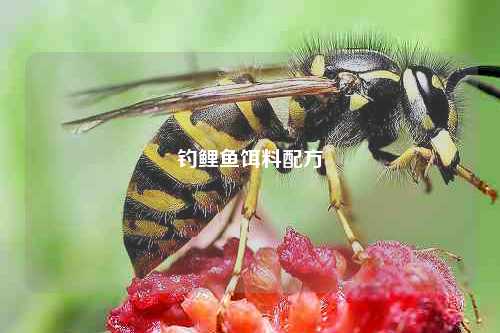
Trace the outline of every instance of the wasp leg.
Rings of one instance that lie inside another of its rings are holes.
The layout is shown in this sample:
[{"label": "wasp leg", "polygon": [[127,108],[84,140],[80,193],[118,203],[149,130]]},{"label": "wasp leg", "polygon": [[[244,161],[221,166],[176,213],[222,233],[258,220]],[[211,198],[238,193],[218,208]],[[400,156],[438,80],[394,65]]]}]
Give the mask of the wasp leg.
[{"label": "wasp leg", "polygon": [[330,201],[329,210],[334,209],[343,228],[345,234],[353,250],[355,259],[362,261],[367,258],[363,247],[358,239],[355,235],[343,207],[344,203],[343,204],[342,186],[337,167],[335,149],[332,145],[327,144],[323,148],[322,152],[325,165],[326,175],[328,182]]},{"label": "wasp leg", "polygon": [[[256,209],[262,176],[262,168],[258,165],[251,165],[248,186],[248,190],[245,197],[242,212],[243,217],[240,226],[240,236],[237,254],[231,278],[222,297],[218,317],[218,324],[222,324],[222,316],[230,301],[235,291],[242,269],[247,240],[250,219],[255,216]],[[256,144],[254,148],[255,150],[260,151],[262,158],[262,153],[266,150],[276,153],[277,147],[275,143],[268,139],[261,139]]]},{"label": "wasp leg", "polygon": [[208,244],[207,248],[212,246],[219,240],[223,237],[228,227],[235,220],[237,213],[239,205],[240,207],[241,200],[241,196],[242,198],[241,192],[239,192],[234,199],[234,200],[230,208],[230,211],[227,217],[222,223],[221,227],[220,228],[213,238],[211,242]]},{"label": "wasp leg", "polygon": [[344,204],[342,200],[342,190],[340,178],[337,167],[336,162],[336,157],[335,148],[330,145],[326,145],[323,148],[323,154],[325,166],[325,170],[328,181],[330,200],[330,204],[329,208],[340,209]]},{"label": "wasp leg", "polygon": [[[222,237],[227,228],[231,221],[234,221],[236,214],[238,206],[239,208],[241,197],[241,192],[240,192],[227,207],[230,211],[227,218],[223,221],[220,230],[216,230],[215,236],[209,236],[211,242],[203,243],[200,247],[200,244],[193,244],[193,239],[178,250],[172,254],[161,263],[148,273],[148,276],[152,271],[164,272],[168,271],[173,264],[178,260],[186,255],[193,247],[197,247],[208,248],[212,246],[218,240]],[[202,232],[202,233],[207,231],[206,227]],[[206,235],[211,235],[211,233]],[[198,235],[201,236],[202,234]]]},{"label": "wasp leg", "polygon": [[[408,149],[402,154],[398,156],[382,151],[372,151],[372,153],[376,159],[382,162],[390,169],[395,170],[399,170],[411,167],[413,158],[418,157],[423,160],[428,161],[424,174],[427,175],[427,172],[435,159],[435,156],[432,150],[422,147],[413,147]],[[497,191],[476,176],[469,170],[462,165],[458,164],[456,168],[456,175],[462,178],[470,184],[475,187],[483,193],[491,198],[493,204],[497,198]],[[381,156],[382,153],[387,159]]]},{"label": "wasp leg", "polygon": [[245,217],[241,220],[240,229],[240,236],[237,254],[236,259],[230,281],[226,287],[223,297],[222,297],[218,314],[218,324],[222,323],[222,316],[230,301],[234,293],[241,274],[246,247],[249,225],[249,218]]},{"label": "wasp leg", "polygon": [[412,176],[417,183],[419,179],[423,180],[425,193],[430,193],[432,190],[432,182],[429,176],[428,177],[430,167],[434,162],[434,155],[432,155],[430,161],[423,158],[418,159],[415,164],[411,165],[414,157],[421,156],[419,152],[414,152],[412,147],[399,156],[373,147],[369,147],[373,157],[378,161],[391,169],[396,170],[407,169],[411,166]]},{"label": "wasp leg", "polygon": [[[480,314],[479,307],[475,295],[469,286],[468,276],[466,268],[462,257],[444,249],[432,247],[433,248],[426,248],[418,250],[418,252],[423,253],[430,253],[432,254],[437,253],[440,255],[448,257],[456,262],[459,270],[463,276],[463,279],[461,285],[463,292],[467,294],[471,302],[473,309],[475,319],[477,324],[481,324],[483,320]],[[469,321],[465,318],[462,324],[464,327],[468,325]]]},{"label": "wasp leg", "polygon": [[410,147],[395,159],[388,163],[388,167],[395,170],[406,169],[411,168],[414,157],[420,157],[427,161],[432,158],[432,152],[428,149],[420,147]]},{"label": "wasp leg", "polygon": [[410,162],[410,166],[408,170],[416,184],[417,182],[418,184],[421,179],[424,184],[424,189],[425,193],[429,194],[432,190],[432,182],[429,176],[430,167],[434,164],[436,155],[432,152],[431,158],[428,160],[422,157],[422,155],[417,152],[412,157],[408,157]]},{"label": "wasp leg", "polygon": [[[344,213],[346,217],[351,223],[352,225],[355,221],[356,217],[353,212],[352,197],[350,188],[345,180],[345,177],[341,174],[339,174],[339,178],[341,191],[342,195],[342,207],[344,211]],[[357,229],[355,224],[353,227],[357,232],[355,233],[358,234],[358,238],[363,239],[365,238],[363,236],[359,234],[359,227]]]},{"label": "wasp leg", "polygon": [[[426,162],[426,166],[416,167],[416,170],[418,178],[422,180],[424,184],[424,192],[428,194],[432,192],[433,186],[432,181],[429,176],[428,174],[429,166],[431,165],[430,162]],[[426,161],[419,160],[419,164],[420,162],[424,162]]]},{"label": "wasp leg", "polygon": [[[340,186],[340,190],[342,198],[342,205],[346,216],[349,221],[354,222],[355,218],[353,213],[352,204],[352,200],[351,191],[347,183],[344,179],[343,173],[337,173],[338,175]],[[324,161],[324,157],[322,157],[322,161],[320,167],[321,168],[316,169],[317,173],[322,176],[326,176],[326,170]],[[318,149],[322,150],[325,146],[325,142],[321,141]]]},{"label": "wasp leg", "polygon": [[483,193],[491,198],[491,202],[494,203],[497,198],[497,191],[488,184],[479,178],[470,170],[461,165],[457,165],[457,174],[466,181],[475,187]]},{"label": "wasp leg", "polygon": [[384,164],[391,170],[408,170],[416,183],[421,179],[423,180],[426,187],[426,192],[429,193],[432,189],[432,184],[428,174],[430,163],[434,163],[434,156],[431,150],[420,147],[411,147],[391,161]]}]

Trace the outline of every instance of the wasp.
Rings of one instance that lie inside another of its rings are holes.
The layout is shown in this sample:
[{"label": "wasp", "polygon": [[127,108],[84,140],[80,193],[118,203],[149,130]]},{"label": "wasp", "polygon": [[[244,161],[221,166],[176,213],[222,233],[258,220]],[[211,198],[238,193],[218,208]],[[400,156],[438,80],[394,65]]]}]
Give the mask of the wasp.
[{"label": "wasp", "polygon": [[[169,115],[154,137],[146,145],[138,161],[128,186],[123,213],[123,240],[137,277],[144,277],[194,237],[237,195],[243,192],[242,220],[240,226],[240,242],[233,273],[221,303],[226,305],[233,295],[241,270],[249,223],[255,215],[261,181],[262,168],[255,166],[228,168],[180,167],[178,156],[180,150],[232,150],[240,152],[249,149],[278,153],[282,147],[305,150],[316,141],[322,154],[323,167],[318,172],[327,178],[330,206],[335,213],[357,258],[364,259],[364,249],[351,227],[337,153],[367,141],[372,157],[390,171],[407,171],[417,180],[430,184],[428,172],[433,165],[438,168],[445,184],[460,176],[495,201],[497,192],[461,164],[457,144],[460,121],[459,84],[464,82],[496,98],[500,98],[500,89],[472,77],[479,76],[500,77],[500,66],[458,66],[417,47],[392,47],[371,35],[328,42],[314,40],[293,55],[289,63],[228,71],[205,71],[181,75],[160,77],[79,92],[78,96],[106,96],[149,84],[215,80],[212,85],[144,100],[134,104],[64,124],[81,133],[112,120],[134,116],[164,114]],[[398,139],[403,131],[410,134],[410,144],[401,154],[390,153],[386,148]],[[279,120],[278,112],[270,101],[279,97],[288,97],[288,123]],[[257,80],[255,73],[263,75],[279,73],[285,78],[272,80]],[[285,173],[292,169],[279,167],[278,172]]]}]

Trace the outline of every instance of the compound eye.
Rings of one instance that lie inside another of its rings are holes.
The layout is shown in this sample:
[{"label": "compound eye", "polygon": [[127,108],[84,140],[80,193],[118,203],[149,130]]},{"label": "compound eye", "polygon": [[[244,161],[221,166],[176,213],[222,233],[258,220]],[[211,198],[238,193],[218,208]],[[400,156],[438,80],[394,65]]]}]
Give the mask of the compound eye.
[{"label": "compound eye", "polygon": [[440,78],[431,69],[421,66],[415,66],[405,70],[402,83],[408,99],[411,117],[417,121],[421,127],[428,131],[432,131],[436,128],[447,128],[449,108],[449,104]]},{"label": "compound eye", "polygon": [[420,90],[423,95],[429,95],[431,92],[428,76],[424,73],[420,71],[417,71],[416,73],[416,77]]}]

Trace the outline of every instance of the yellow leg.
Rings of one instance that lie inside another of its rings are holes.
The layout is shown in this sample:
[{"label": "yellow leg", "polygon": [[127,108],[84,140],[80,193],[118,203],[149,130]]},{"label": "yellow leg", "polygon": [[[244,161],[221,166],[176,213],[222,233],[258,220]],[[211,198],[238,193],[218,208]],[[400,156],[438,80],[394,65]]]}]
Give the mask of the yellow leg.
[{"label": "yellow leg", "polygon": [[464,259],[460,256],[449,251],[439,248],[432,247],[430,248],[426,248],[417,250],[418,252],[423,253],[429,253],[433,254],[437,253],[440,255],[442,255],[452,259],[457,262],[462,262],[463,260]]},{"label": "yellow leg", "polygon": [[225,292],[221,300],[221,311],[223,312],[229,303],[235,291],[240,276],[243,263],[247,240],[248,237],[249,221],[245,216],[241,221],[240,228],[240,236],[237,255],[232,274],[230,281],[226,287]]},{"label": "yellow leg", "polygon": [[207,247],[210,247],[214,245],[217,241],[223,237],[229,225],[234,221],[236,217],[239,204],[242,196],[241,192],[239,192],[233,200],[232,204],[231,205],[229,214],[225,221],[223,221],[221,228],[213,238]]},{"label": "yellow leg", "polygon": [[425,193],[427,193],[428,194],[432,192],[433,187],[431,179],[427,175],[423,174],[422,176],[421,174],[422,180],[423,178],[425,189],[424,187]]},{"label": "yellow leg", "polygon": [[[234,293],[241,273],[247,241],[249,222],[255,214],[262,176],[262,167],[251,165],[248,187],[242,210],[243,219],[240,225],[240,237],[237,255],[231,278],[227,286],[221,302],[221,306],[219,310],[219,324],[221,321],[221,316],[228,305]],[[262,161],[262,154],[264,150],[268,150],[274,152],[277,150],[277,146],[271,141],[267,139],[260,139],[253,149],[260,151],[261,157],[260,161]]]},{"label": "yellow leg", "polygon": [[[434,152],[429,149],[421,147],[413,147],[408,149],[396,159],[390,163],[388,167],[391,169],[402,169],[411,167],[413,158],[417,156],[428,162],[424,172],[426,176],[429,169],[434,162],[436,157]],[[462,165],[458,164],[456,168],[456,175],[462,178],[482,192],[490,198],[493,204],[496,200],[498,195],[496,190],[473,174],[472,172]]]},{"label": "yellow leg", "polygon": [[355,235],[343,207],[342,188],[336,162],[335,148],[330,145],[326,145],[323,149],[323,157],[325,164],[326,174],[328,182],[330,203],[329,206],[329,210],[334,209],[346,236],[353,250],[355,259],[362,260],[367,258],[363,247],[358,239]]},{"label": "yellow leg", "polygon": [[334,147],[330,145],[326,145],[323,149],[323,155],[325,163],[326,174],[328,182],[329,190],[330,201],[329,210],[333,208],[337,210],[341,208],[344,205],[342,193],[342,187],[341,182],[336,163],[336,156]]},{"label": "yellow leg", "polygon": [[[260,188],[261,184],[262,174],[260,166],[256,166],[252,165],[250,171],[248,190],[245,199],[242,211],[242,213],[246,218],[251,219],[255,215],[257,203],[258,195]],[[261,162],[262,160],[262,154],[265,149],[271,152],[275,153],[278,148],[275,143],[268,139],[262,139],[257,142],[254,149],[261,152]]]},{"label": "yellow leg", "polygon": [[388,168],[392,170],[408,170],[416,183],[418,183],[421,179],[424,183],[426,193],[432,192],[432,183],[430,178],[428,175],[430,168],[433,164],[435,159],[435,154],[430,150],[420,147],[413,147],[408,149],[396,159],[389,164]]},{"label": "yellow leg", "polygon": [[[461,284],[462,286],[463,292],[467,294],[471,302],[473,309],[475,319],[477,324],[481,324],[482,320],[476,298],[473,292],[470,288],[465,265],[462,257],[451,252],[440,248],[436,248],[427,248],[418,250],[419,252],[428,253],[437,253],[452,259],[457,263],[458,267],[464,278]],[[462,323],[467,332],[471,332],[468,326],[469,322],[465,317]]]},{"label": "yellow leg", "polygon": [[430,193],[432,190],[432,182],[429,176],[430,167],[434,164],[435,157],[434,153],[429,161],[426,160],[419,155],[419,157],[413,167],[412,173],[414,178],[417,183],[421,180],[423,180],[425,193]]},{"label": "yellow leg", "polygon": [[405,151],[397,158],[388,165],[389,169],[393,169],[397,170],[402,169],[407,169],[412,167],[412,162],[415,157],[420,157],[427,161],[432,159],[432,152],[428,149],[420,147],[411,147]]},{"label": "yellow leg", "polygon": [[457,165],[457,175],[458,175],[472,185],[491,198],[491,202],[494,203],[497,198],[497,191],[488,184],[480,179],[469,170],[461,165]]},{"label": "yellow leg", "polygon": [[342,174],[340,172],[339,176],[340,184],[340,189],[342,198],[341,199],[342,207],[344,210],[346,217],[352,222],[354,222],[355,218],[353,211],[352,200],[351,191]]},{"label": "yellow leg", "polygon": [[[173,254],[167,258],[154,269],[148,275],[154,271],[163,272],[167,271],[176,261],[185,256],[188,251],[192,248],[189,244],[187,244],[181,248]],[[227,228],[231,221],[233,221],[236,215],[237,207],[239,206],[239,202],[241,195],[239,193],[230,207],[231,211],[227,219],[223,223],[221,228],[211,241],[206,247],[214,246],[212,245],[222,237]]]}]

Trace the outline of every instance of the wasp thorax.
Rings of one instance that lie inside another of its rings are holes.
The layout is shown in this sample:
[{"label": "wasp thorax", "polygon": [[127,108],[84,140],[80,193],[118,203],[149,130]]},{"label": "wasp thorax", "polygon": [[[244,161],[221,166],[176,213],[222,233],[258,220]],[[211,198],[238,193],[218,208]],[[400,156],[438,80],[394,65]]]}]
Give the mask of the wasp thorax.
[{"label": "wasp thorax", "polygon": [[448,129],[448,123],[450,108],[450,103],[446,95],[442,80],[432,69],[422,66],[411,66],[403,72],[402,87],[406,97],[404,102],[406,107],[404,109],[405,113],[413,131],[414,137],[417,141],[428,141],[431,136],[435,134],[437,129]]}]

